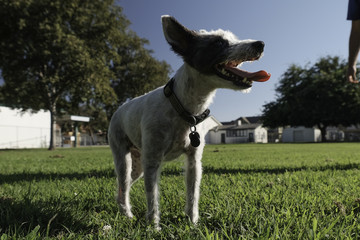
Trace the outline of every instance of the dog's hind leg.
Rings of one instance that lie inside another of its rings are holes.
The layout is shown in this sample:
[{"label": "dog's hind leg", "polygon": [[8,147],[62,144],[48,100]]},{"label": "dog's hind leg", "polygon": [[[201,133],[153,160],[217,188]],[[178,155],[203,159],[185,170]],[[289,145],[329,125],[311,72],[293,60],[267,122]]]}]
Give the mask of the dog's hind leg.
[{"label": "dog's hind leg", "polygon": [[136,148],[135,147],[131,147],[130,149],[132,161],[131,181],[131,185],[132,184],[138,180],[139,178],[143,176],[143,170],[141,160],[141,155],[140,151]]},{"label": "dog's hind leg", "polygon": [[117,177],[118,187],[117,202],[119,205],[122,212],[127,216],[131,218],[134,216],[131,211],[130,198],[130,189],[132,180],[131,176],[132,166],[132,159],[129,145],[129,141],[127,140],[125,134],[122,138],[121,134],[117,134],[116,136],[112,135],[111,137],[109,134],[110,145],[113,155],[114,160],[115,170]]},{"label": "dog's hind leg", "polygon": [[200,146],[199,148],[188,154],[188,157],[186,163],[186,190],[187,194],[186,199],[186,207],[185,209],[186,213],[190,218],[193,223],[197,223],[199,216],[199,212],[198,208],[200,192],[200,186],[202,174],[202,167],[201,158],[203,150]]}]

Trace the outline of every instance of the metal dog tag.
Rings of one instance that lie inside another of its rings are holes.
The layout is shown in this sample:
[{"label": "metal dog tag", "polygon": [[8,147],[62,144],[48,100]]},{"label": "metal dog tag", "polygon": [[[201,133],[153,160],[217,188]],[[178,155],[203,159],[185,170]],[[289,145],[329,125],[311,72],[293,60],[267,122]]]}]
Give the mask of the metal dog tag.
[{"label": "metal dog tag", "polygon": [[200,144],[200,136],[198,132],[194,131],[189,134],[190,142],[193,147],[198,147]]}]

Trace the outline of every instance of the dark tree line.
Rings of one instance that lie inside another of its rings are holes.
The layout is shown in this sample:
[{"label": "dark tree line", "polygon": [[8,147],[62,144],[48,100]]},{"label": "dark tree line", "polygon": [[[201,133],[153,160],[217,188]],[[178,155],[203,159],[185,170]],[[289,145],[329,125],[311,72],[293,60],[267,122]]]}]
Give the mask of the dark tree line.
[{"label": "dark tree line", "polygon": [[272,128],[283,126],[299,126],[312,127],[316,126],[321,130],[322,140],[325,141],[326,129],[329,126],[348,126],[360,123],[360,91],[358,85],[347,82],[345,76],[347,67],[347,63],[338,57],[327,57],[319,59],[313,66],[307,66],[303,67],[292,64],[282,76],[276,90],[277,96],[275,101],[265,104],[263,111],[263,121],[265,126]]}]

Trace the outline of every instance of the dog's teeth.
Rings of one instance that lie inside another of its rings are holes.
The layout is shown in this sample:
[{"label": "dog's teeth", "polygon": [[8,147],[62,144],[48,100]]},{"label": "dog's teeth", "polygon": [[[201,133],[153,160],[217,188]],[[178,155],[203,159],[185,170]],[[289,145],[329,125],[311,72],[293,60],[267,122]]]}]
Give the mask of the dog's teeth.
[{"label": "dog's teeth", "polygon": [[226,74],[225,75],[228,73],[224,70],[226,69],[222,69],[221,73],[222,71],[222,74]]},{"label": "dog's teeth", "polygon": [[245,82],[247,82],[247,77],[246,77],[242,80]]}]

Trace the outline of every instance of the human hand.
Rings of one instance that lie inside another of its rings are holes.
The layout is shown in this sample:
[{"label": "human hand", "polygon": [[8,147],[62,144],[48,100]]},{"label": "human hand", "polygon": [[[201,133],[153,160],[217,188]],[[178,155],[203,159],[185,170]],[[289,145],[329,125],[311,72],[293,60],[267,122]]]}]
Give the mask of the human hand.
[{"label": "human hand", "polygon": [[359,82],[356,78],[356,67],[352,66],[349,66],[347,72],[346,77],[348,82],[356,84],[360,83]]}]

